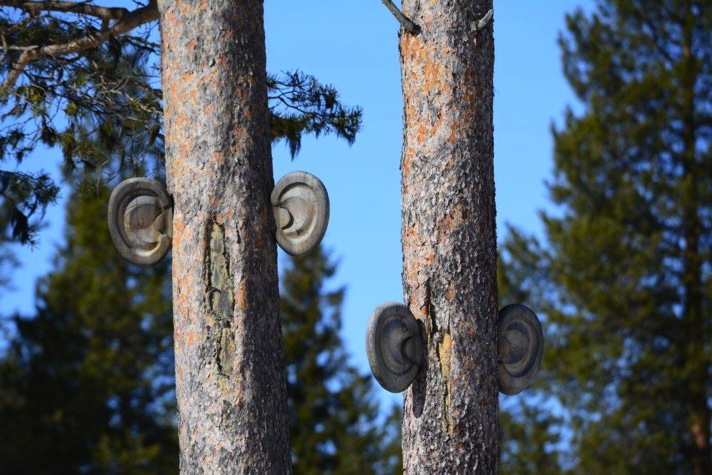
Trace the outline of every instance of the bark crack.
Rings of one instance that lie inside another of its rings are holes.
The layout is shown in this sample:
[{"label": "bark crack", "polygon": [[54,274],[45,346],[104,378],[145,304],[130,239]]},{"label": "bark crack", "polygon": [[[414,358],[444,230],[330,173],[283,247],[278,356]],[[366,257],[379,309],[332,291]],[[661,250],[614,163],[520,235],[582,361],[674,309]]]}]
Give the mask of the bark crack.
[{"label": "bark crack", "polygon": [[440,390],[442,394],[442,408],[443,414],[442,421],[444,430],[448,433],[452,433],[452,422],[450,410],[451,390],[451,380],[450,376],[451,370],[452,338],[449,329],[440,329],[433,307],[431,299],[431,287],[429,279],[425,284],[426,292],[424,306],[430,319],[435,353],[440,369],[440,376],[439,380]]},{"label": "bark crack", "polygon": [[207,247],[205,257],[206,280],[208,288],[206,293],[207,299],[207,307],[209,314],[213,317],[214,325],[210,333],[210,338],[215,348],[214,357],[219,375],[226,376],[231,372],[235,350],[234,332],[231,325],[234,306],[234,300],[232,280],[229,265],[229,253],[225,244],[224,227],[213,219],[208,225],[207,234]]},{"label": "bark crack", "polygon": [[450,375],[451,365],[452,343],[452,339],[449,332],[442,332],[438,334],[436,350],[441,371],[441,386],[443,393],[443,422],[448,433],[452,433],[452,421],[450,411],[450,396],[451,390]]}]

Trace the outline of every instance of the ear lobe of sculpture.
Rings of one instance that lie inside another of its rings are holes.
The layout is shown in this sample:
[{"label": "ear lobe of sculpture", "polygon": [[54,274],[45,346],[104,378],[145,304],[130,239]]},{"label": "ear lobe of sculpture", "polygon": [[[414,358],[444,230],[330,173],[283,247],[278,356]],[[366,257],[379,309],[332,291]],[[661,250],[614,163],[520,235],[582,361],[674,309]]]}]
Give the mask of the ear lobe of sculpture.
[{"label": "ear lobe of sculpture", "polygon": [[498,367],[500,392],[509,395],[517,394],[528,387],[538,371],[543,353],[543,332],[541,324],[535,313],[525,305],[516,304],[506,306],[500,310],[498,318]]},{"label": "ear lobe of sculpture", "polygon": [[109,200],[108,213],[108,223],[111,236],[116,248],[123,257],[134,264],[148,266],[156,264],[165,257],[172,244],[172,201],[164,187],[160,182],[145,178],[131,178],[120,183],[113,191]]},{"label": "ear lobe of sculpture", "polygon": [[375,309],[370,319],[366,336],[367,353],[372,373],[382,387],[391,392],[401,392],[411,385],[416,376],[423,357],[423,349],[421,331],[416,319],[407,307],[399,303],[385,303]]},{"label": "ear lobe of sculpture", "polygon": [[277,226],[276,237],[277,242],[282,249],[291,255],[298,256],[307,254],[316,248],[322,240],[328,225],[330,209],[328,194],[322,182],[312,174],[298,171],[289,173],[277,182],[271,196],[271,200],[275,221]]}]

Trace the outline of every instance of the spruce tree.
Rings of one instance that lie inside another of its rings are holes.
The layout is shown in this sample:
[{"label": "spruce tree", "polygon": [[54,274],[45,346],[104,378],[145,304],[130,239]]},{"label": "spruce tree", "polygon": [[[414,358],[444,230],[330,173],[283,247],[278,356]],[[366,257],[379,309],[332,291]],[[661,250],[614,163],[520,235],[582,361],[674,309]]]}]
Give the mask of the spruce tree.
[{"label": "spruce tree", "polygon": [[[17,332],[0,364],[0,433],[7,442],[0,449],[3,468],[18,473],[171,473],[177,470],[177,436],[174,423],[172,333],[168,263],[149,269],[133,267],[118,256],[104,228],[106,189],[98,195],[74,194],[68,206],[68,241],[57,256],[57,269],[39,283],[38,313],[31,317],[13,317]],[[399,407],[384,415],[373,392],[371,376],[360,373],[350,362],[341,337],[341,305],[346,289],[328,289],[329,282],[337,269],[321,249],[307,256],[290,260],[282,275],[282,320],[285,342],[293,468],[295,473],[400,473]]]},{"label": "spruce tree", "polygon": [[396,409],[387,421],[380,414],[370,375],[362,374],[350,362],[341,337],[341,306],[345,293],[345,288],[330,288],[330,282],[337,269],[324,250],[320,247],[305,257],[290,257],[281,277],[281,310],[287,374],[287,386],[293,471],[297,474],[336,474],[397,473],[401,471],[399,434],[396,433],[400,412]]},{"label": "spruce tree", "polygon": [[525,475],[557,475],[565,472],[562,468],[556,448],[561,441],[558,428],[561,424],[560,418],[554,417],[546,411],[542,411],[539,406],[546,402],[541,397],[533,398],[528,395],[518,395],[501,401],[501,408],[499,420],[500,434],[500,462],[499,473],[504,475],[508,474]]},{"label": "spruce tree", "polygon": [[178,468],[178,448],[175,424],[175,409],[170,268],[168,262],[149,269],[139,268],[120,258],[110,238],[105,222],[108,190],[103,186],[99,193],[84,196],[74,192],[67,204],[67,242],[57,253],[55,269],[38,283],[38,300],[36,314],[30,317],[14,316],[15,332],[0,363],[0,436],[4,442],[0,447],[1,472],[9,473],[175,473]]},{"label": "spruce tree", "polygon": [[[100,6],[92,2],[5,2],[0,21],[5,36],[0,103],[7,117],[17,118],[17,124],[0,132],[0,149],[19,162],[40,143],[62,146],[66,162],[73,166],[84,162],[81,146],[103,137],[102,131],[131,130],[138,143],[162,143],[165,129],[167,185],[174,201],[173,250],[176,382],[180,409],[181,471],[190,472],[229,466],[234,470],[283,470],[289,463],[286,405],[277,293],[276,255],[271,230],[273,226],[268,196],[273,187],[269,146],[275,139],[286,138],[293,154],[298,151],[301,134],[334,132],[351,142],[360,124],[360,109],[344,109],[338,102],[333,88],[323,88],[309,77],[296,73],[277,80],[265,72],[262,2],[219,2],[175,8],[174,3],[151,0],[132,9]],[[166,93],[156,88],[155,78],[123,74],[105,74],[128,50],[137,52],[155,66],[159,45],[150,38],[150,28],[160,16],[161,79]],[[7,170],[2,173],[30,191],[21,202],[10,201],[4,189],[2,198],[22,220],[14,222],[11,229],[25,242],[33,237],[26,223],[35,211],[44,209],[48,202],[31,182]],[[130,147],[132,154],[116,154],[135,171],[142,147]],[[220,305],[212,306],[215,291],[224,292]],[[224,35],[205,36],[205,30],[230,32]],[[73,117],[80,117],[80,127],[74,127]],[[119,167],[119,175],[128,173],[125,167]]]},{"label": "spruce tree", "polygon": [[589,473],[712,473],[711,425],[712,363],[712,135],[712,8],[707,0],[600,0],[591,14],[579,10],[567,17],[567,31],[561,37],[564,73],[583,107],[579,113],[568,109],[562,127],[555,127],[554,176],[549,187],[556,210],[543,215],[547,241],[544,246],[518,235],[504,246],[509,283],[528,275],[521,290],[537,296],[547,323],[546,383],[537,387],[548,396],[554,395],[570,422],[573,467]]},{"label": "spruce tree", "polygon": [[[551,387],[554,378],[550,370],[550,361],[546,360],[528,390],[518,395],[500,397],[500,474],[554,474],[565,473],[566,459],[561,452],[567,441],[566,434],[571,431],[564,427],[564,421],[560,413],[556,412],[556,394],[560,387]],[[498,263],[498,287],[500,307],[519,302],[534,302],[538,311],[543,310],[542,304],[549,288],[541,284],[548,282],[548,275],[542,263],[541,251],[535,240],[510,227],[507,231],[507,239],[500,252]],[[546,332],[546,349],[552,336],[550,328],[544,325]]]}]

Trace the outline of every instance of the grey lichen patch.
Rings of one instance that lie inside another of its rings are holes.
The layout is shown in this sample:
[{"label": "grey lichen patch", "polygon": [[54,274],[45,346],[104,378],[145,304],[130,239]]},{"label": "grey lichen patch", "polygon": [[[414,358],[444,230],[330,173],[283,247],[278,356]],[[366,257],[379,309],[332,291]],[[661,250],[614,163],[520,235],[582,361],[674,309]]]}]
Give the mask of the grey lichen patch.
[{"label": "grey lichen patch", "polygon": [[207,274],[207,303],[208,311],[213,318],[215,324],[211,334],[212,343],[218,345],[215,352],[215,356],[218,373],[222,375],[229,373],[233,360],[235,350],[234,331],[231,327],[232,318],[234,307],[234,300],[232,276],[229,267],[229,255],[225,242],[224,227],[216,221],[212,221],[208,224],[207,235],[207,251],[205,255],[205,267]]}]

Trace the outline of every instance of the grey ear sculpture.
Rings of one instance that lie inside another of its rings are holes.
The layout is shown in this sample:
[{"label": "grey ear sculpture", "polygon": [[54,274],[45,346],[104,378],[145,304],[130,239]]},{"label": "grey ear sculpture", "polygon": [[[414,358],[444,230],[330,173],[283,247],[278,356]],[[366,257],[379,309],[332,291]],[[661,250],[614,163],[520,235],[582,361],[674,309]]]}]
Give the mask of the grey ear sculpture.
[{"label": "grey ear sculpture", "polygon": [[277,227],[276,236],[277,243],[283,250],[291,255],[298,256],[307,254],[316,248],[321,241],[326,231],[329,219],[330,207],[327,191],[322,182],[315,176],[309,173],[299,171],[288,174],[278,181],[271,195],[271,202]]},{"label": "grey ear sculpture", "polygon": [[538,371],[543,353],[544,339],[542,327],[535,313],[526,306],[519,304],[507,305],[500,310],[498,318],[498,364],[500,392],[507,395],[515,395],[528,387]]},{"label": "grey ear sculpture", "polygon": [[157,181],[144,178],[131,178],[120,183],[113,191],[109,200],[108,215],[108,224],[112,239],[120,254],[129,261],[135,264],[146,266],[154,265],[161,261],[170,249],[172,241],[172,201],[162,184]]},{"label": "grey ear sculpture", "polygon": [[[372,373],[382,387],[391,392],[400,392],[408,388],[414,380],[424,357],[422,334],[417,320],[406,306],[398,303],[385,303],[376,308],[371,316],[366,335],[367,354]],[[507,395],[517,394],[527,388],[535,376],[539,368],[543,351],[543,332],[540,322],[533,311],[524,305],[514,304],[501,309],[498,316],[498,375],[500,392]]]},{"label": "grey ear sculpture", "polygon": [[[164,258],[172,245],[172,200],[162,183],[146,178],[131,178],[120,183],[111,193],[108,210],[108,225],[113,242],[122,256],[132,263],[147,266],[156,264]],[[276,185],[271,195],[274,218],[277,224],[276,239],[279,246],[288,253],[296,256],[305,255],[317,247],[325,234],[329,218],[330,206],[327,192],[322,182],[314,175],[304,172],[293,172],[284,176]]]},{"label": "grey ear sculpture", "polygon": [[371,316],[366,335],[367,354],[372,372],[374,376],[384,389],[394,393],[403,391],[412,383],[416,376],[423,356],[422,339],[421,332],[417,321],[407,306],[397,303],[386,303],[377,307]]}]

